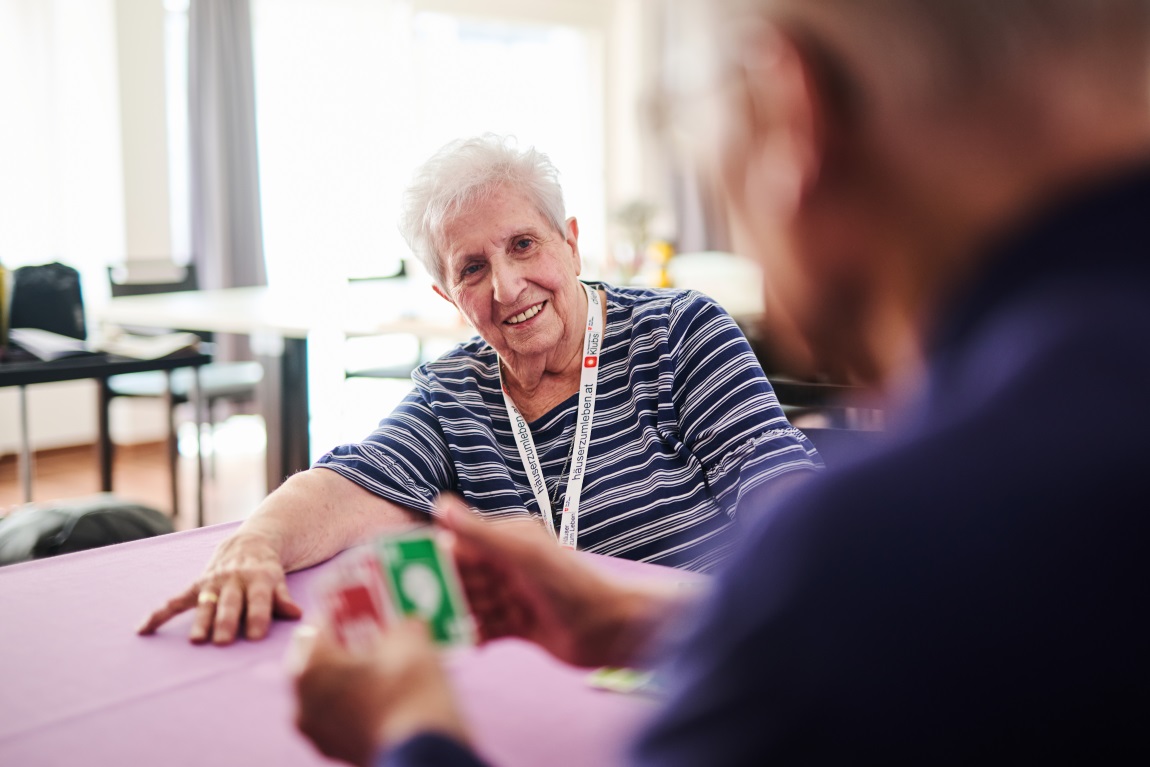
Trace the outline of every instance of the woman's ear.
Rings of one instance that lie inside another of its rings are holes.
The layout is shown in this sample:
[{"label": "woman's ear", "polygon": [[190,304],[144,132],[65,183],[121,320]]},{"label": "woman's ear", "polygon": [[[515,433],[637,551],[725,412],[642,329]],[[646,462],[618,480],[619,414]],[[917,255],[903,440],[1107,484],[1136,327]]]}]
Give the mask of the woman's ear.
[{"label": "woman's ear", "polygon": [[571,248],[574,261],[575,272],[577,276],[581,274],[581,256],[579,250],[578,243],[579,229],[576,217],[569,217],[566,222],[566,228],[565,239],[567,243]]},{"label": "woman's ear", "polygon": [[439,285],[433,284],[432,288],[434,292],[454,306],[456,305],[455,302]]}]

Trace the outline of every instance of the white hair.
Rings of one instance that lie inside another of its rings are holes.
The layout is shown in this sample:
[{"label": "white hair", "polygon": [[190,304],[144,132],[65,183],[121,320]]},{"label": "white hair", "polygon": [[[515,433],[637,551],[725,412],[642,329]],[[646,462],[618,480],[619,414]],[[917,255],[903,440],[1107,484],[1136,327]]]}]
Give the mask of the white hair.
[{"label": "white hair", "polygon": [[437,284],[444,288],[445,282],[441,253],[443,232],[452,219],[469,206],[488,197],[495,191],[508,188],[526,195],[540,213],[559,233],[563,233],[566,219],[562,190],[558,181],[559,174],[547,155],[531,147],[519,150],[515,138],[489,134],[453,141],[439,150],[417,170],[406,192],[399,227],[412,251],[421,261]]},{"label": "white hair", "polygon": [[[849,112],[857,110],[868,96],[858,64],[864,60],[877,69],[897,74],[902,82],[899,102],[962,110],[968,95],[1006,89],[1032,90],[1039,74],[1055,63],[1071,68],[1080,79],[1090,79],[1090,90],[1142,100],[1150,71],[1150,0],[719,0],[703,0],[711,11],[712,40],[705,56],[720,66],[741,54],[741,39],[756,30],[755,17],[772,20],[813,58],[817,75]],[[1059,83],[1048,83],[1043,87],[1058,88]]]}]

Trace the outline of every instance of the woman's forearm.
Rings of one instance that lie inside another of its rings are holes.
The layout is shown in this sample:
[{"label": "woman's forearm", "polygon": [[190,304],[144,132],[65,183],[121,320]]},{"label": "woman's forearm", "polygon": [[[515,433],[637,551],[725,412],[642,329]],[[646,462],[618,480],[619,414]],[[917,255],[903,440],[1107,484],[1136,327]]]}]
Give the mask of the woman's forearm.
[{"label": "woman's forearm", "polygon": [[421,515],[377,496],[333,471],[321,468],[313,468],[293,476],[267,497],[241,526],[236,536],[260,536],[276,550],[286,571],[296,570],[316,564],[385,530],[406,526],[418,521]]}]

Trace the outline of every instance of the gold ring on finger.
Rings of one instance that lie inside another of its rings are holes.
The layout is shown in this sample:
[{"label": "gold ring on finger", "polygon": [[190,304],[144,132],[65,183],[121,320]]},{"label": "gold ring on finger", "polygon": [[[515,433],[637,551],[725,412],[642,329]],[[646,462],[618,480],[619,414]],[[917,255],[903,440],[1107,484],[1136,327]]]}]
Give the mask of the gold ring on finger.
[{"label": "gold ring on finger", "polygon": [[219,596],[215,592],[209,591],[200,591],[198,598],[198,604],[202,605],[207,604],[216,604],[219,600]]}]

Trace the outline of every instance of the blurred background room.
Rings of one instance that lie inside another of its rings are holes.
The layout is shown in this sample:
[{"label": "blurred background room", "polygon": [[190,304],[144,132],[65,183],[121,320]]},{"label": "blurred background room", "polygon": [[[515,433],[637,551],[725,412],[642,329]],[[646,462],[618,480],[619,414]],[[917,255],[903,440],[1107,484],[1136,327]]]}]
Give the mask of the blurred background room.
[{"label": "blurred background room", "polygon": [[[731,255],[725,222],[677,122],[702,80],[684,53],[667,44],[678,26],[692,22],[669,0],[0,0],[0,263],[7,270],[59,261],[79,271],[89,334],[107,333],[114,286],[132,274],[158,270],[201,290],[262,287],[275,291],[277,316],[293,317],[296,323],[179,328],[214,333],[213,361],[276,359],[286,342],[306,343],[305,449],[311,460],[340,442],[360,439],[406,394],[409,369],[468,334],[442,315],[453,310],[437,297],[397,231],[400,196],[415,166],[450,139],[486,132],[509,134],[548,153],[559,169],[569,215],[578,217],[585,278],[628,284],[697,288],[718,300],[743,324],[797,425],[875,426],[874,413],[825,407],[839,383],[807,370],[800,382],[772,356],[756,266]],[[220,397],[203,423],[178,402],[179,529],[193,526],[197,430],[205,456],[204,523],[236,520],[252,510],[280,474],[264,470],[269,431],[258,397]],[[97,492],[98,386],[91,379],[28,386],[27,421],[33,457],[34,502]],[[115,492],[172,514],[166,453],[168,403],[158,397],[116,396],[111,403]],[[21,505],[19,404],[16,387],[0,387],[0,515]],[[412,321],[405,332],[372,333],[374,317]],[[402,293],[369,292],[392,279]],[[431,311],[439,324],[418,324]]]}]

